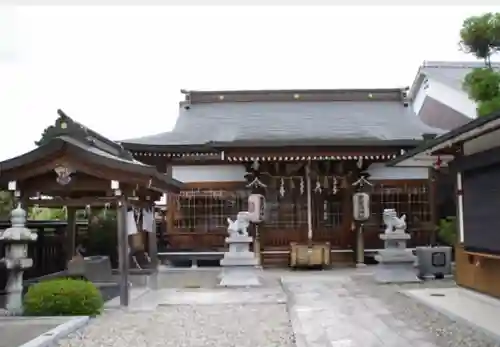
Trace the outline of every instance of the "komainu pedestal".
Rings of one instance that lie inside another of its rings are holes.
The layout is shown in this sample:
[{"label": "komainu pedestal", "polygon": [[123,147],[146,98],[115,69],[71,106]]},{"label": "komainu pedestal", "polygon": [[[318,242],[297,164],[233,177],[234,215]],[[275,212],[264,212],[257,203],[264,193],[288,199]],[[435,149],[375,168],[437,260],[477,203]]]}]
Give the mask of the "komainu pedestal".
[{"label": "komainu pedestal", "polygon": [[224,256],[220,263],[222,269],[219,286],[230,287],[241,287],[260,286],[261,282],[258,273],[258,260],[255,255],[250,249],[253,238],[248,235],[247,230],[249,223],[244,212],[240,212],[236,221],[232,221],[228,218],[229,225],[228,230],[229,235],[225,240],[229,247],[228,252],[225,252]]},{"label": "komainu pedestal", "polygon": [[386,209],[383,213],[384,222],[387,227],[384,234],[380,234],[380,238],[384,241],[384,249],[378,252],[375,258],[378,262],[374,274],[375,281],[379,283],[405,283],[420,282],[415,272],[414,265],[416,257],[406,248],[406,243],[411,237],[406,231],[405,215],[398,219],[395,209]]}]

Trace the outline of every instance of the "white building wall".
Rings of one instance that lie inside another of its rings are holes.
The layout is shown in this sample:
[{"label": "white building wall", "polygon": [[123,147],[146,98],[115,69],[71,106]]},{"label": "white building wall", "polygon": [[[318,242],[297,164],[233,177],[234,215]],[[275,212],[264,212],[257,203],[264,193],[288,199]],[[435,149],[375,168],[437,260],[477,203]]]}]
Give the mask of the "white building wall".
[{"label": "white building wall", "polygon": [[242,165],[186,165],[182,166],[173,166],[172,173],[173,178],[184,183],[197,182],[244,182],[246,173],[245,167]]},{"label": "white building wall", "polygon": [[367,171],[370,175],[369,180],[399,180],[422,179],[427,179],[429,176],[428,168],[424,167],[388,167],[381,163],[375,163],[371,164]]},{"label": "white building wall", "polygon": [[415,95],[413,100],[412,103],[413,110],[415,114],[419,114],[424,102],[427,95],[427,90],[426,86],[428,87],[429,83],[424,80],[425,81],[421,83],[419,88]]},{"label": "white building wall", "polygon": [[[174,166],[172,170],[173,178],[185,183],[196,182],[244,182],[246,171],[244,165],[186,165],[184,166]],[[421,167],[387,167],[382,163],[375,163],[370,166],[367,171],[370,175],[370,180],[391,180],[424,179],[428,179],[428,169]]]},{"label": "white building wall", "polygon": [[442,103],[454,110],[472,119],[476,118],[477,111],[476,110],[476,104],[473,100],[469,99],[468,94],[464,91],[453,88],[431,78],[428,78],[426,83],[422,83],[413,100],[413,109],[416,114],[418,114],[423,105],[426,96],[429,96]]}]

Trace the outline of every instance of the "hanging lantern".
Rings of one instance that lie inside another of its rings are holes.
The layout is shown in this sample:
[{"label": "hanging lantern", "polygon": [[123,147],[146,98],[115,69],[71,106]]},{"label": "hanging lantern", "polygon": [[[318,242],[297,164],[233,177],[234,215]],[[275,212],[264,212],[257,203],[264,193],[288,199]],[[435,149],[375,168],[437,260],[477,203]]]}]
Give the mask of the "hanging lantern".
[{"label": "hanging lantern", "polygon": [[370,198],[369,194],[362,192],[358,192],[353,195],[353,216],[355,220],[360,221],[367,221],[370,217]]}]

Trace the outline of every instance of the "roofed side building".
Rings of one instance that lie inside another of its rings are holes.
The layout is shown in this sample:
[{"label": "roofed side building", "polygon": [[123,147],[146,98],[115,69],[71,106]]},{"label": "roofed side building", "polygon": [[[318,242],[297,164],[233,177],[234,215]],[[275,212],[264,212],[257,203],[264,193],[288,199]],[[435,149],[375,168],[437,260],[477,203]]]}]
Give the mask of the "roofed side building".
[{"label": "roofed side building", "polygon": [[498,213],[500,206],[500,182],[498,178],[500,174],[500,111],[486,116],[482,116],[463,126],[455,129],[393,160],[389,165],[402,166],[413,166],[417,163],[431,165],[436,162],[440,162],[441,170],[447,170],[454,179],[455,185],[454,196],[457,207],[457,242],[455,246],[456,274],[456,281],[459,285],[500,298],[500,274],[498,270],[500,263],[500,235],[498,231],[500,224]]},{"label": "roofed side building", "polygon": [[[469,62],[425,61],[419,69],[409,93],[413,110],[426,124],[446,130],[450,130],[463,125],[476,118],[476,103],[470,99],[463,87],[463,83],[465,76],[475,68],[479,68],[484,67],[484,63],[479,61]],[[493,68],[500,69],[500,63],[493,63]]]},{"label": "roofed side building", "polygon": [[[353,233],[352,196],[362,176],[367,176],[372,183],[372,217],[367,224],[365,236],[368,248],[380,248],[378,234],[383,228],[381,217],[382,207],[394,207],[401,213],[409,213],[410,227],[417,232],[420,242],[427,242],[432,217],[429,205],[429,185],[427,168],[386,168],[384,162],[419,145],[425,137],[441,134],[443,130],[426,125],[414,113],[407,99],[408,88],[398,89],[324,90],[195,91],[184,91],[185,99],[179,103],[179,115],[173,131],[122,141],[122,145],[140,160],[164,169],[190,189],[169,200],[168,241],[171,249],[214,250],[223,248],[226,231],[226,218],[246,209],[246,201],[250,192],[259,192],[266,196],[268,211],[267,219],[261,227],[259,251],[265,264],[271,264],[275,254],[282,254],[285,262],[288,257],[286,253],[291,242],[328,242],[337,261],[351,261],[355,243],[355,233]],[[308,197],[307,181],[311,184],[312,197]]]}]

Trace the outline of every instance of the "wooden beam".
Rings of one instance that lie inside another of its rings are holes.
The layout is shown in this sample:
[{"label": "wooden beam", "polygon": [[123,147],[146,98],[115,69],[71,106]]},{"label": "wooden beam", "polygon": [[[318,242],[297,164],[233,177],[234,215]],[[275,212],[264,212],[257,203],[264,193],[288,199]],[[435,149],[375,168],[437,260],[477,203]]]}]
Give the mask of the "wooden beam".
[{"label": "wooden beam", "polygon": [[225,182],[215,181],[213,182],[193,182],[185,183],[183,189],[181,190],[201,189],[205,189],[222,190],[226,189],[229,190],[240,189],[245,188],[247,183],[244,181],[231,181]]},{"label": "wooden beam", "polygon": [[105,180],[87,176],[79,176],[78,173],[72,175],[71,180],[67,185],[62,185],[57,182],[55,173],[52,175],[46,175],[39,177],[34,177],[20,183],[19,189],[24,192],[40,192],[41,194],[45,194],[49,192],[60,192],[67,193],[76,191],[81,192],[90,191],[94,192],[98,191],[106,193],[112,194],[110,180]]},{"label": "wooden beam", "polygon": [[[83,197],[85,198],[73,199],[59,199],[55,198],[50,200],[48,199],[31,199],[28,201],[28,205],[37,205],[43,207],[59,208],[64,206],[68,207],[83,208],[89,205],[92,207],[104,207],[108,204],[115,206],[118,198],[112,197]],[[137,200],[132,198],[128,198],[128,204],[137,207],[146,207],[151,205],[151,201]]]}]

